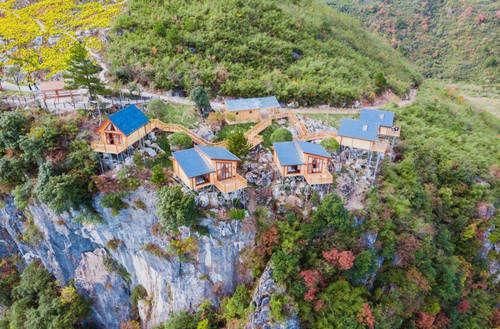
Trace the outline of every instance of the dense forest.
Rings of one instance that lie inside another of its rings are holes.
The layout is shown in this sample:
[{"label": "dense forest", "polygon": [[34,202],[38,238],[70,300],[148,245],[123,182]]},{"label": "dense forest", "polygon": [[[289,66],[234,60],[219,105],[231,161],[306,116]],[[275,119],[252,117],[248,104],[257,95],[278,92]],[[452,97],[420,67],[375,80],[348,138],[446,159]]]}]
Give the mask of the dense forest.
[{"label": "dense forest", "polygon": [[498,41],[496,39],[499,21],[498,2],[492,0],[468,1],[456,0],[421,1],[401,0],[380,0],[372,1],[350,0],[328,1],[331,6],[343,12],[361,19],[369,29],[380,33],[385,36],[392,45],[417,64],[423,74],[429,77],[471,81],[482,84],[490,84],[498,81],[499,67]]},{"label": "dense forest", "polygon": [[133,0],[128,2],[128,8],[115,22],[108,53],[115,76],[124,83],[134,80],[156,88],[190,90],[201,83],[214,94],[232,96],[253,96],[274,94],[283,102],[295,101],[302,104],[328,103],[333,104],[345,104],[361,98],[372,99],[375,95],[388,88],[401,95],[420,81],[420,76],[408,62],[375,36],[363,30],[358,22],[314,0],[277,2],[268,0],[250,1],[233,0],[227,1],[151,1]]}]

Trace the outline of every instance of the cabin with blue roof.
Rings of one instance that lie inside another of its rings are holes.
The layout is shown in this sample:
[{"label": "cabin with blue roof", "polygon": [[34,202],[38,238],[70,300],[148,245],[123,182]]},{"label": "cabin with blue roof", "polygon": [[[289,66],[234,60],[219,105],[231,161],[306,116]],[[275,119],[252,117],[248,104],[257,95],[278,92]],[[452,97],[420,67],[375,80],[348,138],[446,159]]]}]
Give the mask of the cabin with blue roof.
[{"label": "cabin with blue roof", "polygon": [[330,154],[319,144],[303,141],[292,141],[288,142],[278,142],[273,144],[273,156],[274,162],[278,168],[278,171],[282,177],[299,176],[303,176],[308,184],[329,184],[333,183],[333,177],[328,170],[328,166],[331,159]]},{"label": "cabin with blue roof", "polygon": [[380,109],[363,109],[360,111],[360,115],[359,119],[362,121],[378,124],[379,125],[378,134],[382,136],[396,137],[400,137],[400,128],[394,125],[394,112],[389,111]]},{"label": "cabin with blue roof", "polygon": [[209,186],[214,186],[224,193],[230,193],[241,189],[247,187],[247,181],[237,173],[237,167],[241,160],[236,156],[225,148],[220,146],[196,146],[193,148],[177,151],[173,153],[173,170],[175,175],[187,186],[194,191]]},{"label": "cabin with blue roof", "polygon": [[341,146],[384,153],[389,149],[389,143],[380,137],[399,137],[400,133],[400,128],[394,125],[394,113],[389,111],[377,109],[361,109],[359,119],[342,119],[337,133],[339,142]]},{"label": "cabin with blue roof", "polygon": [[131,145],[143,138],[150,130],[149,126],[150,122],[147,116],[135,105],[129,105],[114,113],[110,114],[106,120],[100,125],[97,131],[99,142],[93,144],[93,147],[96,152],[115,154],[121,153]]},{"label": "cabin with blue roof", "polygon": [[226,120],[237,123],[252,122],[257,122],[263,119],[267,119],[278,112],[280,108],[280,104],[275,96],[271,96],[267,97],[249,98],[231,99],[225,100],[225,112]]}]

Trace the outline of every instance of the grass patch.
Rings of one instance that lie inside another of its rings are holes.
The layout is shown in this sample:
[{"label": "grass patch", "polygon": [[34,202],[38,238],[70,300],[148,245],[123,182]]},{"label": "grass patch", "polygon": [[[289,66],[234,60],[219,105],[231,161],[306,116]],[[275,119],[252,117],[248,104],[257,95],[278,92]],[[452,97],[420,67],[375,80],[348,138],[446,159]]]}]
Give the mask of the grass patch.
[{"label": "grass patch", "polygon": [[238,131],[244,133],[251,129],[254,125],[254,123],[242,123],[240,124],[235,124],[225,125],[217,134],[215,139],[216,141],[220,141],[224,140],[230,135],[233,133]]},{"label": "grass patch", "polygon": [[123,241],[117,238],[113,238],[108,241],[106,245],[109,249],[113,250],[117,250],[123,243]]},{"label": "grass patch", "polygon": [[281,127],[278,123],[273,121],[273,123],[264,130],[260,134],[263,138],[262,146],[266,148],[270,148],[272,145],[271,138],[270,138],[273,132],[277,129]]},{"label": "grass patch", "polygon": [[192,128],[196,127],[199,123],[201,119],[200,114],[194,106],[188,105],[169,103],[163,101],[158,99],[154,99],[149,103],[147,108],[149,117],[159,119],[164,122],[169,123],[178,124],[188,128]]},{"label": "grass patch", "polygon": [[312,114],[305,114],[305,116],[336,128],[339,128],[340,123],[341,119],[346,118],[352,118],[356,117],[354,115],[344,114],[335,114],[319,113],[316,113]]},{"label": "grass patch", "polygon": [[43,234],[38,227],[34,222],[33,217],[32,219],[30,215],[25,224],[25,230],[23,233],[22,237],[22,241],[30,245],[37,245],[43,240],[44,236]]}]

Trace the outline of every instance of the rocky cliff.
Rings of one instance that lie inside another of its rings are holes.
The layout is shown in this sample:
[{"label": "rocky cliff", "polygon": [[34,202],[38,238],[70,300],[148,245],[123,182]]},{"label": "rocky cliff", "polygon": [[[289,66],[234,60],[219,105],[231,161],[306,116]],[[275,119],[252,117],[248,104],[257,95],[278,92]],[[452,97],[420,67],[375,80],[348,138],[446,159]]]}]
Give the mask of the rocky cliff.
[{"label": "rocky cliff", "polygon": [[[202,219],[201,224],[207,228],[208,234],[204,235],[186,230],[181,231],[182,237],[193,236],[199,245],[195,259],[185,260],[173,255],[153,253],[147,246],[157,246],[161,251],[168,248],[169,240],[154,234],[157,221],[155,205],[156,197],[154,192],[141,188],[124,199],[129,206],[115,216],[100,206],[99,197],[94,200],[95,207],[104,220],[102,224],[80,224],[75,221],[77,213],[58,215],[42,204],[31,205],[23,212],[16,209],[11,200],[7,200],[4,208],[0,209],[0,253],[4,255],[19,253],[27,263],[37,258],[63,283],[73,280],[78,290],[93,301],[92,313],[89,321],[98,327],[108,329],[119,328],[120,323],[130,318],[134,309],[130,299],[130,293],[137,285],[142,285],[147,292],[147,296],[137,304],[137,311],[145,328],[150,328],[166,320],[172,312],[196,308],[201,302],[207,299],[217,304],[220,296],[230,293],[241,279],[239,272],[241,250],[253,243],[254,233],[240,221],[216,222],[209,218]],[[37,241],[26,242],[25,235],[34,224],[43,237]]]}]

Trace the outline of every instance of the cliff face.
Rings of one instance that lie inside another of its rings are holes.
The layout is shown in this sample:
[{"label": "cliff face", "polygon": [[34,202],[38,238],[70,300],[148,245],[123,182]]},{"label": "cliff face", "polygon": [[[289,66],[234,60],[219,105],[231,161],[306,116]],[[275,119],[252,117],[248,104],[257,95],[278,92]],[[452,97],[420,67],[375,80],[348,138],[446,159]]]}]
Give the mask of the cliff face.
[{"label": "cliff face", "polygon": [[[138,303],[138,312],[145,328],[150,328],[166,320],[172,312],[196,308],[203,301],[208,299],[217,304],[220,295],[231,293],[240,278],[238,273],[240,251],[253,243],[254,233],[238,221],[215,223],[212,219],[204,218],[201,223],[209,230],[207,236],[185,230],[180,234],[184,237],[194,236],[198,244],[197,256],[188,261],[182,261],[176,256],[163,257],[157,256],[146,250],[146,246],[156,246],[165,250],[170,242],[166,239],[156,236],[151,232],[158,220],[155,215],[156,195],[141,188],[124,200],[130,205],[116,216],[111,215],[111,210],[100,207],[99,198],[95,198],[95,207],[104,219],[103,224],[84,225],[74,222],[75,214],[56,215],[43,204],[32,205],[24,213],[17,210],[10,199],[0,211],[0,254],[19,253],[27,263],[38,258],[63,284],[73,279],[79,291],[92,300],[93,304],[92,314],[89,320],[99,327],[108,329],[119,328],[119,323],[130,318],[133,308],[130,301],[130,292],[136,285],[142,285],[147,290],[147,297]],[[26,231],[27,217],[31,217],[34,225],[41,231],[43,238],[39,242],[28,244],[22,238]],[[147,207],[134,207],[140,199]]]}]

